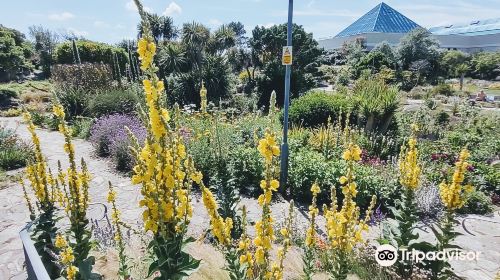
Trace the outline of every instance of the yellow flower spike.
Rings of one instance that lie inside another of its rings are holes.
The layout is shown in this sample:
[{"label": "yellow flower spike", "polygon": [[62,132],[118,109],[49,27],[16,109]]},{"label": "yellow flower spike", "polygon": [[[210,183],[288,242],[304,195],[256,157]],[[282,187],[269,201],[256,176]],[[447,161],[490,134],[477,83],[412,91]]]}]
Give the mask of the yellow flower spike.
[{"label": "yellow flower spike", "polygon": [[68,246],[68,245],[65,238],[62,235],[58,234],[57,234],[54,245],[55,245],[56,248],[60,249],[65,247]]},{"label": "yellow flower spike", "polygon": [[439,186],[440,192],[440,196],[443,203],[448,210],[453,211],[461,208],[465,205],[467,198],[467,194],[474,190],[472,185],[468,184],[464,186],[463,185],[465,178],[465,174],[469,165],[467,162],[467,160],[470,155],[467,149],[463,149],[460,154],[458,160],[455,164],[455,168],[451,183],[442,182]]},{"label": "yellow flower spike", "polygon": [[[366,220],[360,220],[359,208],[356,204],[354,200],[357,194],[357,187],[354,174],[354,162],[360,160],[361,150],[356,144],[349,142],[344,152],[343,157],[347,162],[347,170],[346,175],[339,178],[341,185],[342,192],[344,196],[342,207],[339,209],[336,203],[337,198],[335,188],[332,187],[332,192],[331,197],[332,203],[330,208],[324,207],[326,222],[326,230],[330,247],[336,252],[342,252],[347,253],[351,252],[356,244],[362,243],[362,237],[361,232],[367,230]],[[313,238],[315,231],[314,225],[312,222],[306,234],[306,245],[312,246]],[[316,198],[317,197],[313,196],[313,203],[310,209],[311,220],[317,213],[317,209],[315,208]],[[368,219],[375,204],[375,199],[374,197],[366,213]]]}]

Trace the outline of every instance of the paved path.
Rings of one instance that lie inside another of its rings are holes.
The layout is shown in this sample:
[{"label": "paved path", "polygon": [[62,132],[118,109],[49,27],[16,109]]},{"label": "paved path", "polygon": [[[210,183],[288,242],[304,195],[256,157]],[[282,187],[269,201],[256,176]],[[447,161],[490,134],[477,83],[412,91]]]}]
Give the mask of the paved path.
[{"label": "paved path", "polygon": [[[24,259],[21,242],[18,236],[19,231],[29,219],[28,211],[19,185],[13,183],[4,188],[0,189],[0,279],[26,279],[25,269],[23,267]],[[141,219],[141,209],[137,206],[141,196],[139,186],[132,185],[129,178],[116,173],[112,168],[111,163],[104,159],[95,158],[90,142],[76,139],[74,142],[77,158],[84,157],[87,162],[89,171],[93,174],[90,191],[91,202],[106,204],[107,186],[108,179],[117,189],[117,203],[124,221],[139,228]],[[458,242],[466,250],[482,251],[480,258],[478,262],[455,262],[454,267],[457,272],[468,279],[493,279],[495,274],[500,268],[500,215],[496,213],[491,217],[469,216],[465,223],[467,227],[475,236],[471,235],[460,228],[465,235],[458,237]],[[43,152],[47,159],[52,170],[57,170],[57,160],[61,161],[64,168],[67,164],[67,158],[62,148],[64,143],[63,137],[57,132],[52,132],[45,130],[37,130],[41,143]],[[209,221],[205,210],[200,199],[197,197],[193,199],[194,207],[194,212],[189,231],[190,235],[197,237],[208,227]],[[0,123],[15,130],[21,138],[29,141],[30,137],[25,125],[19,123],[19,118],[0,118]],[[249,221],[256,221],[260,215],[259,207],[255,199],[242,198],[242,203],[246,204],[249,211]],[[282,222],[289,205],[285,202],[274,203],[272,209],[278,223]],[[301,214],[297,214],[298,226],[295,232],[304,233],[303,228],[307,223]],[[486,222],[485,219],[496,223]]]}]

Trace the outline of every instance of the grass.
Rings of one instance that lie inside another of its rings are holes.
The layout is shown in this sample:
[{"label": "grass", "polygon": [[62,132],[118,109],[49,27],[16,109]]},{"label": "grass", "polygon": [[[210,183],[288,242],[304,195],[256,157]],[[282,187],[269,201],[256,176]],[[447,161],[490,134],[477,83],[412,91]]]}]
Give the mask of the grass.
[{"label": "grass", "polygon": [[28,93],[45,92],[49,92],[51,91],[53,87],[51,83],[47,80],[42,80],[44,81],[31,81],[20,83],[10,82],[12,83],[4,83],[0,84],[0,89],[10,89],[15,91],[20,95]]}]

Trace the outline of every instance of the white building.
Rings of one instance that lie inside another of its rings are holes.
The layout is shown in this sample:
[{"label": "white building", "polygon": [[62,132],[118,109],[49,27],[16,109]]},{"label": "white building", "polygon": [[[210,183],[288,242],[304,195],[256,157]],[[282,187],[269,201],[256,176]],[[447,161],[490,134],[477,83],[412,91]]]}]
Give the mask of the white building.
[{"label": "white building", "polygon": [[[327,50],[340,48],[346,42],[352,41],[358,38],[363,38],[365,42],[367,49],[370,50],[378,44],[385,41],[393,45],[397,45],[402,37],[412,30],[420,26],[388,5],[382,2],[338,34],[334,37],[325,39],[318,40],[320,46]],[[495,51],[500,50],[500,18],[495,19],[483,20],[476,20],[466,24],[460,24],[436,27],[428,29],[437,40],[441,48],[459,50],[470,53],[481,51]]]}]

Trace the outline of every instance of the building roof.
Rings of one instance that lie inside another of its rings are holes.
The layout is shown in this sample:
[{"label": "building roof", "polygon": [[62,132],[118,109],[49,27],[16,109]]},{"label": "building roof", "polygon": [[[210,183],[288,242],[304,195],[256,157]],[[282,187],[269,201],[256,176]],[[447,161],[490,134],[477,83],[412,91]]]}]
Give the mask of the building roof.
[{"label": "building roof", "polygon": [[419,27],[419,25],[386,4],[382,2],[338,34],[334,37],[346,37],[366,33],[406,33],[414,29]]},{"label": "building roof", "polygon": [[435,35],[455,35],[472,36],[492,34],[500,34],[500,18],[493,18],[495,19],[479,20],[474,20],[468,23],[464,24],[454,24],[443,26],[433,27],[428,30]]}]

